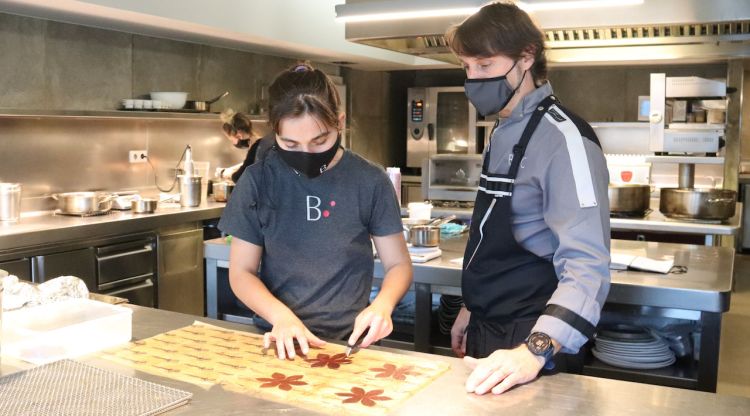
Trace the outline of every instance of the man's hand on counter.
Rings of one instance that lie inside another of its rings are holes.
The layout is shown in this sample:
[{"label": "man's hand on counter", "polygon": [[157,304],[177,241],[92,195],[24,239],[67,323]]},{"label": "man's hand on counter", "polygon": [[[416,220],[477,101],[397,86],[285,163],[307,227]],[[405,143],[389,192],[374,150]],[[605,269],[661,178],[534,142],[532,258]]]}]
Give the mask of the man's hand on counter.
[{"label": "man's hand on counter", "polygon": [[465,385],[467,392],[472,392],[481,395],[490,391],[494,394],[501,394],[516,385],[526,383],[535,379],[544,365],[544,358],[531,353],[525,344],[512,349],[505,349],[497,350],[484,359],[478,359],[466,356],[463,362],[473,369]]}]

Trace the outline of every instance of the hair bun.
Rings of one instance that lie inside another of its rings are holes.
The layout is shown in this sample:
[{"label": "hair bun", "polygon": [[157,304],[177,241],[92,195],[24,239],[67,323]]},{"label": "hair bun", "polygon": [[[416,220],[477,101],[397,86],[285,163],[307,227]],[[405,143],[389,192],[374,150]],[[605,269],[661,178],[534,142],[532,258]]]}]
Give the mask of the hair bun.
[{"label": "hair bun", "polygon": [[233,109],[229,108],[221,112],[219,116],[221,121],[224,123],[231,123],[236,113]]},{"label": "hair bun", "polygon": [[314,71],[314,69],[310,63],[308,62],[301,62],[303,63],[299,63],[290,70],[291,72],[295,72],[295,73],[299,72],[303,72]]}]

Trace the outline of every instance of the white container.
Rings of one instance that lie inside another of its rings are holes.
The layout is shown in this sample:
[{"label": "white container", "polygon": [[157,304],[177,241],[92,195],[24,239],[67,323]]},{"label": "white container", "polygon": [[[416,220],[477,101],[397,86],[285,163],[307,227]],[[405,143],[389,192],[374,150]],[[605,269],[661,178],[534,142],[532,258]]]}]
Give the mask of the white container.
[{"label": "white container", "polygon": [[430,203],[422,202],[413,202],[408,204],[409,219],[418,220],[427,220],[431,219],[431,211],[433,207]]},{"label": "white container", "polygon": [[188,92],[151,92],[149,97],[153,100],[157,100],[161,102],[163,108],[182,109],[185,105],[187,100]]},{"label": "white container", "polygon": [[390,180],[393,185],[396,192],[397,198],[400,206],[401,202],[401,173],[399,167],[386,167],[386,171]]},{"label": "white container", "polygon": [[30,362],[38,365],[62,359],[77,357],[129,342],[132,335],[132,310],[128,308],[87,299],[70,299],[64,301],[6,312],[3,317],[2,340],[2,355]]},{"label": "white container", "polygon": [[20,219],[21,207],[21,199],[22,185],[19,183],[0,183],[0,221],[16,222]]},{"label": "white container", "polygon": [[194,176],[199,176],[203,179],[201,183],[201,201],[208,201],[208,181],[210,178],[210,162],[206,161],[193,161],[194,171]]}]

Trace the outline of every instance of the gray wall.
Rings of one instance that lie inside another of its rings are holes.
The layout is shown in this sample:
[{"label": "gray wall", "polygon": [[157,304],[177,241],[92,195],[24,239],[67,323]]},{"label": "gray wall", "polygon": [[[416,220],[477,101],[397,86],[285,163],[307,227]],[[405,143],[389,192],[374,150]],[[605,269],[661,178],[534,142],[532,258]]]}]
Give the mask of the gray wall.
[{"label": "gray wall", "polygon": [[402,104],[393,96],[391,85],[391,74],[387,72],[362,71],[347,69],[343,71],[344,80],[348,86],[348,123],[350,143],[350,148],[355,152],[374,162],[384,166],[404,166],[398,162],[403,159],[405,136],[398,131],[394,130],[395,122],[392,107]]},{"label": "gray wall", "polygon": [[[169,40],[0,13],[0,92],[0,108],[87,110],[116,109],[120,99],[138,97],[153,91],[186,91],[190,93],[189,99],[205,100],[218,95],[225,90],[231,94],[212,108],[215,112],[230,107],[238,111],[255,110],[259,89],[270,82],[277,73],[293,64],[293,59],[262,55],[190,43]],[[338,67],[326,64],[323,69],[338,75]]]},{"label": "gray wall", "polygon": [[727,79],[727,64],[682,65],[611,67],[602,66],[583,68],[551,68],[549,75],[550,82],[563,104],[590,122],[599,121],[629,122],[637,121],[637,104],[639,95],[649,96],[650,86],[650,73],[665,73],[669,76],[694,76]]},{"label": "gray wall", "polygon": [[[649,73],[664,72],[669,76],[696,76],[710,78],[726,78],[727,68],[725,63],[709,64],[646,66],[601,66],[579,67],[554,67],[549,69],[549,78],[553,89],[564,105],[578,114],[589,122],[600,121],[628,122],[637,120],[637,99],[639,95],[649,95]],[[454,86],[463,85],[465,78],[463,70],[400,71],[394,77],[411,80],[410,86]]]},{"label": "gray wall", "polygon": [[[191,99],[207,99],[229,90],[229,96],[212,106],[212,111],[221,111],[226,108],[253,113],[257,108],[259,91],[268,85],[278,73],[295,63],[294,59],[258,54],[0,13],[0,109],[27,110],[31,113],[47,110],[115,110],[121,98],[140,97],[152,91],[188,91]],[[219,117],[174,120],[120,117],[33,117],[0,115],[0,181],[24,183],[24,210],[46,208],[52,204],[49,194],[57,192],[101,189],[112,190],[133,189],[154,190],[153,172],[147,164],[129,164],[127,158],[128,150],[147,149],[163,186],[170,184],[169,175],[186,144],[192,144],[195,159],[209,161],[212,168],[242,162],[247,151],[233,148],[221,135]],[[340,75],[340,67],[331,64],[313,63],[317,67],[332,75]],[[369,136],[362,143],[378,141],[380,137]],[[267,130],[265,123],[258,123],[259,133]]]}]

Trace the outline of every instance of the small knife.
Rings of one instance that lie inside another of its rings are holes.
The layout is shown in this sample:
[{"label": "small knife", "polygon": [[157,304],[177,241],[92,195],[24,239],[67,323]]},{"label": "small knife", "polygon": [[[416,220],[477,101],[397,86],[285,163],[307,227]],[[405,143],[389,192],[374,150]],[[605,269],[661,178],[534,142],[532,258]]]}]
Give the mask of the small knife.
[{"label": "small knife", "polygon": [[352,354],[357,352],[360,348],[360,346],[368,331],[367,331],[360,335],[360,336],[358,340],[353,345],[351,344],[347,344],[347,347],[345,353],[346,357],[348,357]]}]

